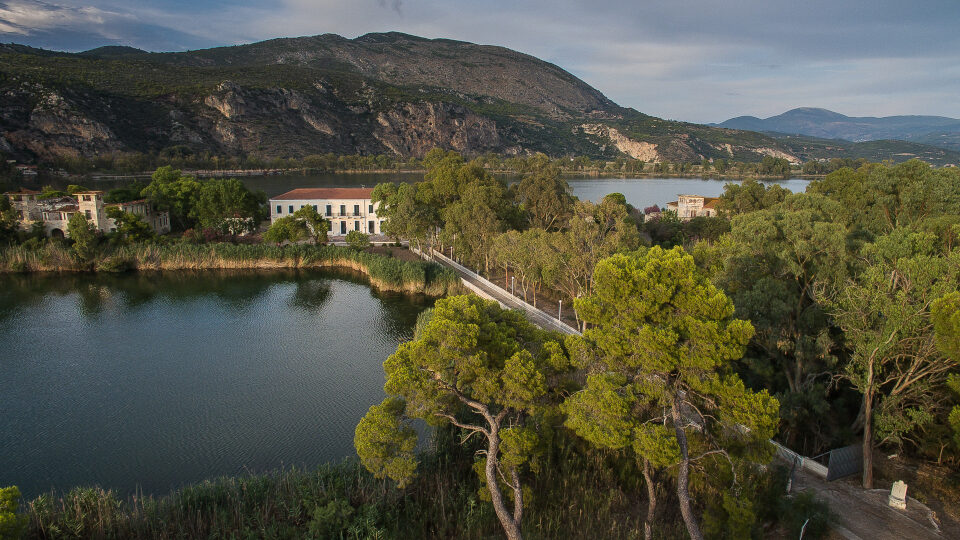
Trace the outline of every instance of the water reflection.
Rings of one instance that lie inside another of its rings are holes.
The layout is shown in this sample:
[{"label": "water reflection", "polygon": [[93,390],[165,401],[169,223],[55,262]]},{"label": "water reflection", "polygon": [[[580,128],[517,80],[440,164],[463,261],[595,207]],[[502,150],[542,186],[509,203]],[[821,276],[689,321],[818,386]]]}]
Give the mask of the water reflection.
[{"label": "water reflection", "polygon": [[0,432],[0,485],[18,484],[28,498],[43,491],[97,483],[129,495],[138,485],[147,493],[162,493],[178,485],[222,474],[265,470],[285,465],[311,465],[352,455],[353,427],[369,406],[383,398],[383,361],[401,341],[410,338],[417,314],[432,302],[425,299],[374,292],[356,275],[313,271],[140,273],[113,275],[0,275],[0,410],[4,411],[4,425]]}]

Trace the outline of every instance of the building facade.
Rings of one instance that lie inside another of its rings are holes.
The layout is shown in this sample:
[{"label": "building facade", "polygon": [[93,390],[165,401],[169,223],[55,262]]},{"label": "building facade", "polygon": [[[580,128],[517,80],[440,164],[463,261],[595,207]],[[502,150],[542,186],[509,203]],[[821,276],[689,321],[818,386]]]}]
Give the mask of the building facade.
[{"label": "building facade", "polygon": [[151,204],[145,200],[108,204],[104,202],[104,193],[100,191],[79,192],[74,195],[43,200],[39,199],[40,192],[23,189],[16,192],[5,193],[14,209],[18,212],[21,228],[28,229],[38,222],[42,223],[47,236],[60,237],[68,236],[67,222],[73,214],[80,212],[103,233],[116,232],[116,222],[105,214],[108,207],[118,207],[123,211],[139,216],[156,234],[165,234],[170,232],[170,220],[168,211],[156,211]]},{"label": "building facade", "polygon": [[680,194],[677,201],[667,203],[666,210],[675,212],[680,219],[686,221],[696,217],[713,217],[717,216],[716,202],[720,201],[718,197],[708,197],[696,195]]},{"label": "building facade", "polygon": [[372,188],[301,188],[270,198],[270,209],[271,223],[281,218],[289,216],[305,206],[312,206],[328,223],[328,236],[343,236],[354,230],[371,235],[382,235],[383,219],[378,217],[376,213],[377,206],[371,200]]}]

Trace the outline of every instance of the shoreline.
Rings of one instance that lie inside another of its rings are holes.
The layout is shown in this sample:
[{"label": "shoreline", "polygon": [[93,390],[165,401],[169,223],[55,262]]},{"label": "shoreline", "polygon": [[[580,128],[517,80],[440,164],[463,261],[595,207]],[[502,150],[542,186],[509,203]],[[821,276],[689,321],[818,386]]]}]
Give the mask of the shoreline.
[{"label": "shoreline", "polygon": [[[366,174],[385,175],[391,174],[404,175],[422,175],[426,173],[426,169],[372,169],[368,170],[352,169],[331,171],[317,169],[300,168],[296,169],[237,169],[233,170],[221,169],[181,169],[182,173],[200,178],[287,177],[333,175],[362,175]],[[738,180],[753,179],[761,181],[772,181],[796,178],[807,179],[823,178],[827,175],[804,174],[800,173],[788,176],[747,174],[705,174],[701,172],[693,173],[644,171],[627,173],[621,172],[606,172],[595,169],[583,170],[571,170],[561,169],[561,175],[565,177],[583,177],[600,179],[653,178],[685,178],[707,180]],[[149,180],[154,171],[144,171],[128,174],[42,174],[37,178],[44,181],[60,179],[100,182]],[[523,177],[527,172],[505,169],[486,169],[492,175]]]},{"label": "shoreline", "polygon": [[436,298],[455,293],[460,285],[454,274],[436,263],[403,260],[375,253],[357,252],[345,247],[300,245],[282,246],[244,245],[218,243],[212,244],[163,246],[147,244],[121,247],[89,264],[77,262],[67,248],[53,244],[37,249],[27,249],[17,246],[0,251],[0,274],[114,274],[130,272],[176,272],[218,270],[256,270],[339,269],[363,275],[372,287],[379,291],[423,295]]}]

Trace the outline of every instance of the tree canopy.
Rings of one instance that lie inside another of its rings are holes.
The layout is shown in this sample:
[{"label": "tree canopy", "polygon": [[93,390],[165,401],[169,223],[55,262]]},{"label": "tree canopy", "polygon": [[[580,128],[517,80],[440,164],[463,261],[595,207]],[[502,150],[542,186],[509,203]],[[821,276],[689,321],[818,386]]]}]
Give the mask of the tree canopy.
[{"label": "tree canopy", "polygon": [[[422,418],[433,424],[447,422],[485,441],[485,453],[476,467],[507,537],[520,539],[524,502],[522,479],[526,471],[534,470],[537,452],[551,417],[555,415],[562,383],[570,365],[559,337],[537,329],[521,313],[501,309],[497,303],[472,296],[451,297],[438,301],[428,323],[422,326],[415,340],[402,344],[384,363],[387,399],[370,409],[356,428],[355,445],[363,465],[379,477],[389,476],[403,486],[415,474],[416,464],[414,452],[416,433],[410,425],[411,418]],[[513,508],[509,510],[503,492],[506,488],[511,494]]]},{"label": "tree canopy", "polygon": [[[769,458],[766,440],[776,432],[778,403],[764,391],[750,392],[732,371],[732,362],[740,358],[754,330],[748,321],[733,318],[733,303],[697,270],[692,257],[678,247],[668,251],[657,247],[631,254],[619,254],[599,262],[594,273],[592,294],[575,300],[576,309],[587,325],[576,361],[589,372],[586,387],[566,400],[562,409],[568,414],[566,425],[598,447],[631,449],[648,469],[677,465],[677,494],[684,521],[691,538],[703,538],[691,504],[688,487],[691,462],[708,459],[720,462]],[[655,491],[647,488],[653,505]]]}]

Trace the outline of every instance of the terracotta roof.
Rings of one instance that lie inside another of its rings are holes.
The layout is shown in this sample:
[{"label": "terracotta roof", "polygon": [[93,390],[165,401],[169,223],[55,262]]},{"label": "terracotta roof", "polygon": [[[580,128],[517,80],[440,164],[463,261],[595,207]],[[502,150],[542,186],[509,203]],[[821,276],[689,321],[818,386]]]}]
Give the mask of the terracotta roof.
[{"label": "terracotta roof", "polygon": [[4,193],[4,195],[18,195],[35,194],[39,194],[42,192],[28,189],[24,188],[20,188],[19,190],[11,192]]},{"label": "terracotta roof", "polygon": [[89,194],[101,194],[105,193],[102,191],[96,190],[93,190],[89,191],[77,192],[73,194],[74,196],[78,195]]},{"label": "terracotta roof", "polygon": [[704,203],[703,208],[708,209],[715,209],[716,204],[719,200],[719,197],[704,197]]},{"label": "terracotta roof", "polygon": [[372,194],[373,188],[299,188],[277,196],[272,197],[271,200],[303,200],[326,199],[370,199]]}]

